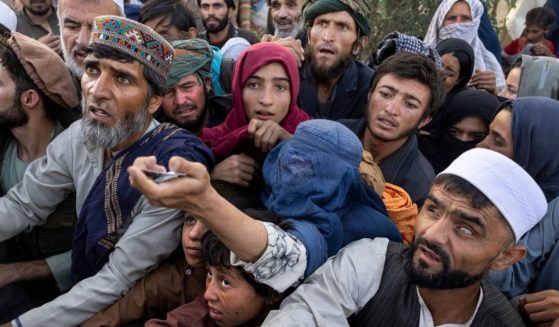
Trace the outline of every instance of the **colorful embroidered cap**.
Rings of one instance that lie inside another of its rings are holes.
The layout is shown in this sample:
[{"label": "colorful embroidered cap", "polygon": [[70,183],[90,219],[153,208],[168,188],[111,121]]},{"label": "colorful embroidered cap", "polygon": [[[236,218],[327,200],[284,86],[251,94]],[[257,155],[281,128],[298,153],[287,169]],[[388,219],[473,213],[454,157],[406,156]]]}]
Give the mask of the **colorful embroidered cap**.
[{"label": "colorful embroidered cap", "polygon": [[161,36],[150,28],[142,24],[132,20],[116,16],[106,15],[108,16],[98,16],[94,20],[90,42],[90,44],[97,43],[109,46],[128,54],[142,63],[154,70],[157,74],[166,79],[174,56],[174,51],[170,44]]}]

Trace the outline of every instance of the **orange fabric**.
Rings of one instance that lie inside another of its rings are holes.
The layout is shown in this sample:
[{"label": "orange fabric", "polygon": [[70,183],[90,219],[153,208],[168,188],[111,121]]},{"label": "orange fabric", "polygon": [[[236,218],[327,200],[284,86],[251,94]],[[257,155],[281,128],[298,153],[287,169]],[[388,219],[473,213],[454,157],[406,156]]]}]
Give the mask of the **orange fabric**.
[{"label": "orange fabric", "polygon": [[363,150],[363,155],[362,160],[359,167],[361,178],[365,183],[375,190],[375,191],[381,198],[384,191],[385,185],[384,186],[385,181],[382,172],[379,167],[374,161],[372,156],[370,152]]},{"label": "orange fabric", "polygon": [[382,199],[387,209],[390,218],[395,223],[401,234],[404,243],[409,244],[412,242],[414,233],[414,228],[418,212],[417,204],[413,203],[408,193],[403,189],[393,184],[385,183],[384,193],[383,191]]}]

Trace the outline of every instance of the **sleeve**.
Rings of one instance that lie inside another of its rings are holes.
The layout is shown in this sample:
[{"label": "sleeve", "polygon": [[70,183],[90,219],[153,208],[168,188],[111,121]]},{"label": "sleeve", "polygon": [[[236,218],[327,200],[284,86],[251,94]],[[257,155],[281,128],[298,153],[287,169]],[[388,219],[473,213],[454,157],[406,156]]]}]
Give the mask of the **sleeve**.
[{"label": "sleeve", "polygon": [[43,224],[47,218],[66,197],[75,190],[73,181],[67,161],[71,156],[71,130],[66,130],[48,145],[46,156],[38,159],[30,163],[21,182],[12,188],[4,197],[0,198],[0,242],[26,231],[31,230],[34,226]]},{"label": "sleeve", "polygon": [[[365,304],[375,295],[379,287],[383,272],[388,240],[383,238],[372,239],[363,239],[352,243],[344,248],[335,256],[331,258],[282,302],[280,309],[272,311],[264,322],[263,326],[348,326],[347,318],[362,309]],[[366,253],[367,257],[362,256]]]},{"label": "sleeve", "polygon": [[519,53],[521,49],[518,49],[519,45],[519,39],[516,39],[512,41],[502,50],[507,54],[510,55],[514,55]]},{"label": "sleeve", "polygon": [[152,308],[165,307],[164,312],[171,310],[182,304],[182,297],[167,291],[170,288],[174,288],[183,289],[183,281],[175,266],[170,263],[165,263],[149,274],[132,287],[133,288],[115,303],[106,309],[98,313],[90,319],[80,326],[85,327],[100,327],[119,326],[133,322],[144,318],[148,318],[154,315]]},{"label": "sleeve", "polygon": [[68,251],[63,253],[52,256],[45,259],[54,278],[60,291],[65,292],[69,290],[72,287],[70,274],[71,264],[71,257],[72,251]]},{"label": "sleeve", "polygon": [[505,294],[508,298],[512,298],[521,294],[527,292],[529,286],[538,275],[550,253],[559,239],[559,198],[558,198],[549,203],[547,212],[543,219],[520,239],[518,244],[525,246],[527,251],[525,257],[520,261],[503,271],[499,272],[492,271],[489,276],[491,280],[499,290]]},{"label": "sleeve", "polygon": [[133,214],[137,212],[132,223],[124,234],[116,244],[114,250],[109,256],[109,260],[97,274],[78,283],[69,292],[42,306],[27,312],[13,322],[13,326],[42,326],[46,320],[53,326],[73,326],[78,325],[113,303],[129,290],[134,283],[165,258],[169,256],[179,243],[182,221],[178,211],[173,209],[153,207],[142,197],[134,209]]},{"label": "sleeve", "polygon": [[545,43],[548,48],[553,55],[553,57],[556,57],[555,45],[550,41],[549,40],[545,40]]},{"label": "sleeve", "polygon": [[252,263],[245,262],[237,259],[236,255],[232,252],[230,260],[232,265],[239,266],[252,275],[257,282],[265,284],[271,287],[275,290],[281,293],[290,287],[298,284],[304,273],[307,265],[305,248],[299,240],[272,223],[267,223],[263,222],[267,232],[268,244],[263,254],[256,262]]}]

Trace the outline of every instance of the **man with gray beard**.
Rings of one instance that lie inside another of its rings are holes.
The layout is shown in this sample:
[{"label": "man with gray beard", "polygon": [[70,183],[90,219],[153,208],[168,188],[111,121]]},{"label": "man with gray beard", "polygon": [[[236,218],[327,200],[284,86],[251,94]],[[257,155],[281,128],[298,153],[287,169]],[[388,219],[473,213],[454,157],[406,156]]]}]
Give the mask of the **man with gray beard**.
[{"label": "man with gray beard", "polygon": [[126,169],[139,156],[154,156],[167,165],[170,158],[176,156],[199,162],[212,169],[213,157],[208,148],[195,136],[173,125],[157,123],[152,117],[161,104],[166,79],[174,53],[172,47],[159,35],[149,28],[134,21],[115,16],[99,16],[94,20],[90,42],[84,60],[85,72],[81,82],[83,93],[83,119],[73,124],[50,144],[45,157],[30,164],[21,182],[0,199],[0,242],[45,222],[46,218],[69,193],[76,191],[76,210],[79,214],[73,234],[71,280],[74,285],[68,292],[49,302],[20,316],[11,322],[13,326],[44,326],[46,322],[54,326],[76,326],[114,302],[138,280],[170,254],[179,245],[182,220],[177,210],[155,207],[130,186]]},{"label": "man with gray beard", "polygon": [[302,31],[303,33],[304,22],[302,12],[303,0],[268,0],[268,5],[274,29],[274,36],[277,38],[285,38],[290,37],[297,38]]}]

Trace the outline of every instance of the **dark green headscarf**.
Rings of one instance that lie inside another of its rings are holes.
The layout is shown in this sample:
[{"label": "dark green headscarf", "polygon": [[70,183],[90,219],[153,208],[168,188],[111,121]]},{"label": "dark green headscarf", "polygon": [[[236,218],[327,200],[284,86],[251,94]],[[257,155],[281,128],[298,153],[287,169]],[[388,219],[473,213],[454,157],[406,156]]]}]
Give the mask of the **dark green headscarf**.
[{"label": "dark green headscarf", "polygon": [[317,16],[333,12],[346,11],[351,15],[360,31],[360,36],[369,36],[371,29],[368,19],[370,15],[370,8],[367,0],[306,0],[303,6],[303,14],[306,26],[310,26]]},{"label": "dark green headscarf", "polygon": [[196,39],[192,39],[175,41],[171,44],[175,50],[180,49],[187,50],[192,53],[176,57],[172,64],[166,83],[167,88],[175,86],[183,77],[196,73],[198,73],[202,78],[204,80],[212,78],[211,72],[211,68],[213,56],[213,52],[210,47],[207,41],[195,38]]}]

